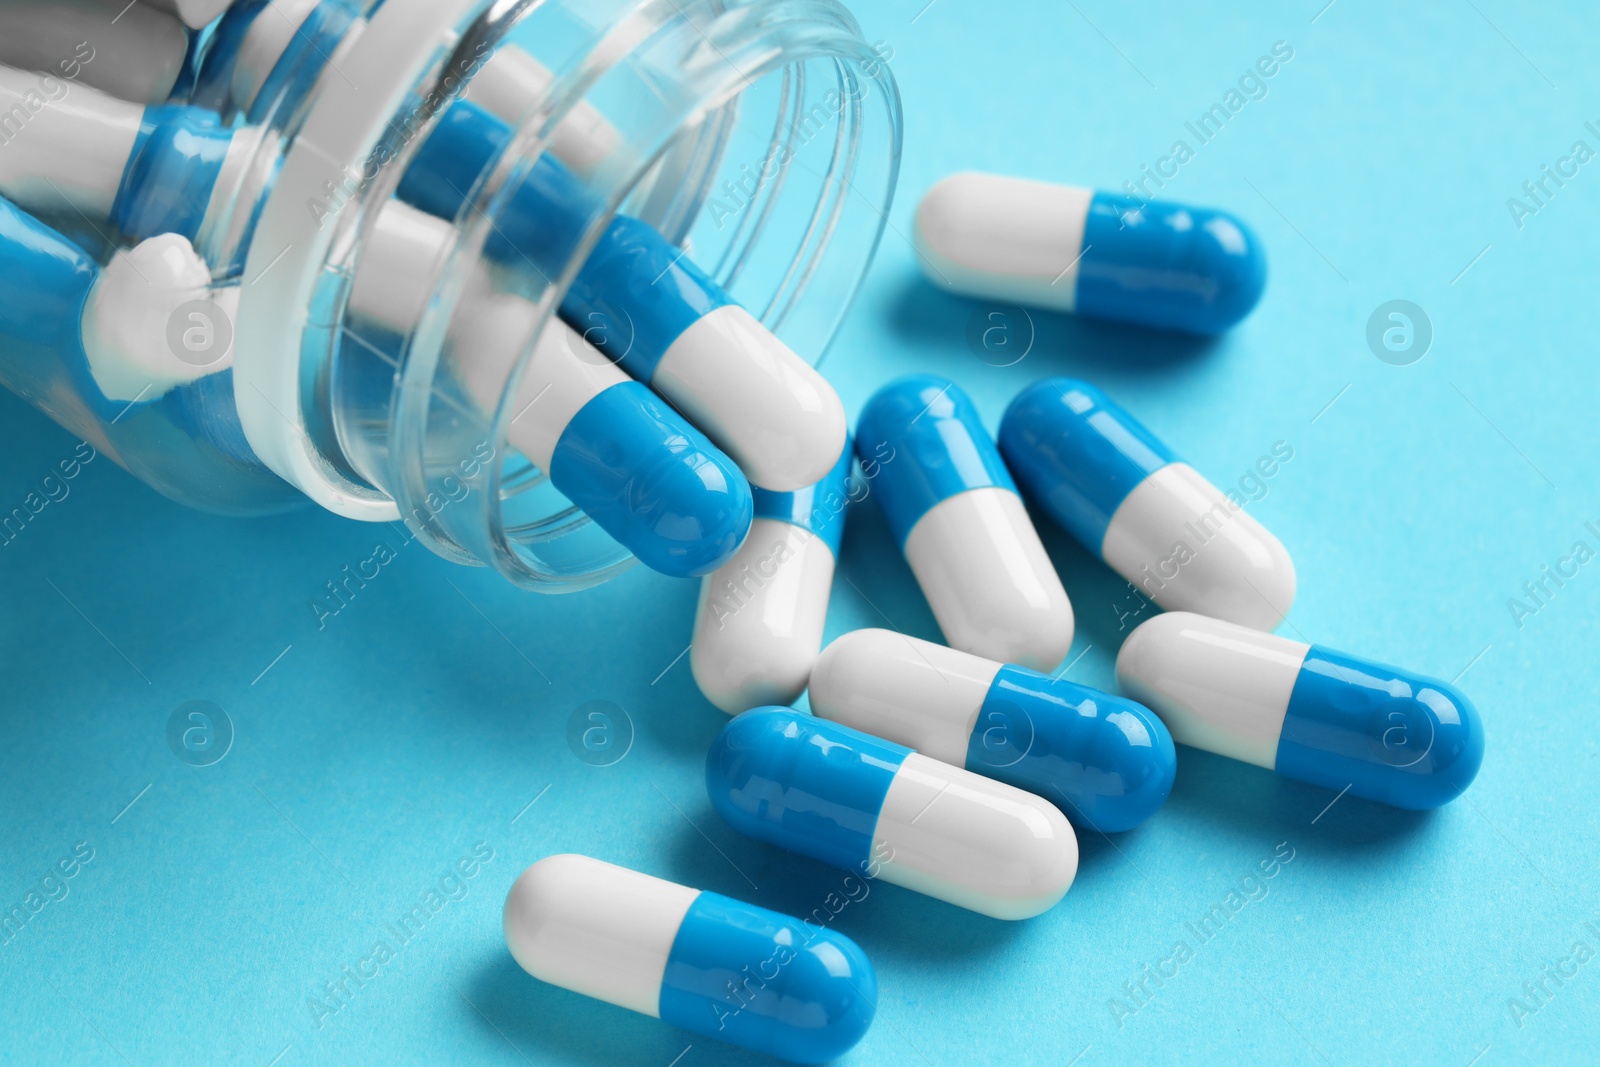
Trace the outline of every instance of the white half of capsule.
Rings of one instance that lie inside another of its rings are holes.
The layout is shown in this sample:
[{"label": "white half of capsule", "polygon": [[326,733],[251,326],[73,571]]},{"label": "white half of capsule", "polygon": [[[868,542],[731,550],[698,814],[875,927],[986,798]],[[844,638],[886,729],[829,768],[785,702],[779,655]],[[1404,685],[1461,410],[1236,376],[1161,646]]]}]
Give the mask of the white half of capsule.
[{"label": "white half of capsule", "polygon": [[741,306],[729,304],[709,312],[684,331],[664,352],[649,383],[739,465],[752,483],[775,492],[793,492],[817,484],[833,470],[845,448],[848,426],[842,402],[825,379]]},{"label": "white half of capsule", "polygon": [[1296,595],[1296,572],[1287,550],[1268,530],[1185,462],[1173,462],[1154,472],[1131,492],[1111,518],[1101,550],[1106,563],[1166,610],[1197,612],[1260,630],[1273,630],[1287,614]]},{"label": "white half of capsule", "polygon": [[1061,901],[1076,875],[1079,848],[1072,828],[1056,806],[1032,794],[914,752],[907,756],[890,784],[874,831],[872,856],[880,863],[874,877],[995,918],[1015,920],[1035,917]]},{"label": "white half of capsule", "polygon": [[1047,672],[1059,664],[1071,647],[1075,620],[1068,596],[1017,493],[998,487],[985,487],[958,493],[933,506],[917,522],[906,539],[904,554],[948,643],[954,648],[1001,662]]},{"label": "white half of capsule", "polygon": [[[140,133],[145,108],[88,87],[56,82],[63,94],[49,103],[40,89],[40,74],[0,66],[0,188],[0,193],[25,209],[37,212],[75,209],[94,219],[108,218]],[[0,13],[0,40],[5,40],[5,16]]]},{"label": "white half of capsule", "polygon": [[966,295],[1074,313],[1083,239],[1093,191],[987,174],[965,173],[945,179],[929,190],[919,206],[914,222],[914,242],[929,278],[946,289]]},{"label": "white half of capsule", "polygon": [[[183,65],[188,47],[188,33],[176,19],[145,4],[130,4],[118,14],[122,4],[97,0],[7,0],[0,4],[0,64],[58,78],[57,88],[78,81],[139,105],[163,103],[169,97]],[[51,94],[41,86],[40,99]]]},{"label": "white half of capsule", "polygon": [[[552,73],[524,50],[513,45],[503,45],[483,66],[470,83],[466,97],[511,126],[517,126],[533,107],[544,99],[554,79]],[[555,156],[581,176],[588,176],[602,163],[616,154],[623,143],[620,134],[596,107],[588,101],[579,101],[563,118],[552,135],[550,149]]]},{"label": "white half of capsule", "polygon": [[690,655],[691,670],[701,692],[720,709],[733,715],[759,706],[792,704],[806,688],[821,647],[836,559],[826,542],[810,531],[779,519],[756,518],[743,545],[727,564],[702,580]]},{"label": "white half of capsule", "polygon": [[[402,335],[414,328],[432,298],[438,274],[452,238],[452,224],[392,200],[381,209],[352,285],[350,312]],[[538,336],[512,402],[517,413],[508,429],[508,441],[536,466],[548,473],[555,448],[568,423],[587,403],[605,389],[631,379],[571,328],[552,317]],[[449,349],[460,381],[485,412],[494,412],[514,365],[538,326],[538,307],[518,295],[494,292],[481,273],[468,281],[450,325]]]},{"label": "white half of capsule", "polygon": [[[172,233],[147,239],[131,249],[117,252],[99,275],[84,305],[80,332],[90,371],[103,395],[111,401],[154,401],[175,387],[232,366],[232,344],[217,345],[237,316],[238,287],[212,288],[210,270],[185,237]],[[211,307],[192,307],[178,334],[179,345],[186,346],[186,358],[180,358],[169,336],[169,326],[184,305],[197,301],[209,302]]]},{"label": "white half of capsule", "polygon": [[1135,629],[1122,646],[1116,667],[1119,686],[1127,695],[1153,709],[1162,719],[1177,742],[1273,770],[1289,700],[1310,645],[1185,611],[1156,616]]},{"label": "white half of capsule", "polygon": [[966,765],[970,738],[992,683],[1003,665],[963,652],[884,629],[863,629],[840,636],[823,651],[811,673],[809,703],[814,715],[905,745],[933,759],[958,767]]},{"label": "white half of capsule", "polygon": [[581,855],[557,855],[544,858],[526,869],[510,890],[503,909],[503,929],[507,944],[517,964],[536,979],[658,1019],[660,995],[668,958],[684,918],[700,891]]},{"label": "white half of capsule", "polygon": [[231,7],[234,0],[146,0],[151,6],[175,16],[192,29],[200,29],[208,25]]}]

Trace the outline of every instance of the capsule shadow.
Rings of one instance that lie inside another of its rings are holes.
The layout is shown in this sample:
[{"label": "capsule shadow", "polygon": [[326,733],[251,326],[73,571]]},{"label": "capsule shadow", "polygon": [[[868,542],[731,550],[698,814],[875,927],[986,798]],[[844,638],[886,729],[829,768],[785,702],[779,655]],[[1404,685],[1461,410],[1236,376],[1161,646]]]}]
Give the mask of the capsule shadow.
[{"label": "capsule shadow", "polygon": [[664,844],[663,867],[650,873],[686,885],[717,893],[791,915],[800,916],[829,892],[837,892],[846,873],[790,854],[734,832],[719,818],[702,791],[699,796],[676,800],[692,827],[681,821]]},{"label": "capsule shadow", "polygon": [[463,993],[472,1004],[462,1008],[471,1023],[480,1027],[492,1043],[507,1042],[528,1062],[573,1067],[612,1067],[620,1063],[670,1063],[693,1043],[697,1064],[781,1064],[779,1060],[748,1051],[715,1044],[651,1018],[540,981],[524,973],[504,948],[481,961]]},{"label": "capsule shadow", "polygon": [[[1024,935],[1030,920],[1012,921],[981,915],[898,886],[873,881],[870,897],[854,907],[856,914],[844,913],[839,920],[839,928],[864,946],[881,972],[890,972],[897,967],[956,966],[984,967],[986,960],[1003,958],[1015,940]],[[1070,907],[1071,890],[1059,907]]]},{"label": "capsule shadow", "polygon": [[[873,500],[869,498],[851,507],[842,543],[836,577],[836,594],[860,601],[858,626],[886,627],[914,637],[944,643],[943,637],[930,608],[880,508]],[[830,625],[828,632],[830,638],[841,631]]]},{"label": "capsule shadow", "polygon": [[1404,810],[1282,778],[1270,771],[1190,747],[1180,746],[1178,773],[1166,810],[1187,822],[1210,824],[1209,832],[1265,831],[1299,847],[1303,844],[1334,861],[1342,856],[1362,865],[1391,852],[1412,851],[1438,823],[1436,813]]},{"label": "capsule shadow", "polygon": [[1038,308],[1020,308],[997,301],[980,300],[948,293],[919,275],[907,281],[892,305],[891,318],[896,334],[925,346],[931,357],[925,371],[944,374],[974,358],[996,367],[1020,364],[1025,358],[1049,360],[1048,371],[1058,373],[1068,364],[1079,373],[1114,380],[1132,370],[1152,370],[1200,360],[1221,347],[1220,339],[1083,318]]},{"label": "capsule shadow", "polygon": [[1077,634],[1076,644],[1090,643],[1113,660],[1124,641],[1136,626],[1161,611],[1128,581],[1088,551],[1047,516],[1029,504],[1029,514],[1066,589],[1074,610]]},{"label": "capsule shadow", "polygon": [[882,881],[864,879],[859,872],[847,871],[732,833],[707,805],[686,809],[686,814],[707,835],[703,837],[686,826],[668,842],[666,868],[652,873],[786,914],[815,927],[837,931],[857,941],[880,968],[879,958],[898,955],[920,964],[970,962],[1001,953],[1026,924],[987,917]]}]

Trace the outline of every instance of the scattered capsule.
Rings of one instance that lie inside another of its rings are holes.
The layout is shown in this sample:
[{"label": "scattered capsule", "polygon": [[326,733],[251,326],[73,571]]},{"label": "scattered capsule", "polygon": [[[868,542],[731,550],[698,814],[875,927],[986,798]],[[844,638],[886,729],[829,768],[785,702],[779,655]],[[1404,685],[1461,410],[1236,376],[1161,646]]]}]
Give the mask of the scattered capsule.
[{"label": "scattered capsule", "polygon": [[[777,492],[796,492],[822,481],[843,454],[848,425],[841,401],[827,381],[649,224],[626,215],[611,219],[562,301],[561,315],[632,376],[663,395],[735,459],[754,483]],[[554,277],[577,248],[601,206],[573,172],[557,160],[543,155],[528,170],[486,244],[487,256],[513,265],[529,261]],[[442,218],[455,218],[480,174],[510,138],[510,126],[469,100],[453,104],[412,162],[396,193],[404,201]]]},{"label": "scattered capsule", "polygon": [[809,699],[813,714],[909,747],[923,755],[1032,792],[1056,804],[1077,827],[1104,832],[1122,832],[1146,821],[1168,797],[1174,780],[1176,759],[1172,738],[1158,716],[1133,701],[1019,667],[1002,664],[886,630],[865,628],[836,638],[822,654],[812,672]]},{"label": "scattered capsule", "polygon": [[504,937],[515,961],[529,974],[542,981],[652,1017],[691,1032],[797,1063],[818,1064],[837,1058],[856,1045],[869,1028],[876,1010],[877,986],[874,970],[862,950],[845,935],[714,893],[697,890],[587,857],[567,854],[542,858],[521,874],[508,893],[503,912]]},{"label": "scattered capsule", "polygon": [[1449,684],[1333,651],[1190,613],[1168,613],[1145,622],[1131,633],[1117,659],[1120,687],[1161,715],[1177,742],[1274,770],[1284,776],[1405,809],[1428,810],[1457,798],[1473,780],[1482,761],[1484,741],[1479,715],[1468,699]]},{"label": "scattered capsule", "polygon": [[[168,99],[183,67],[191,39],[182,24],[168,14],[137,3],[118,14],[100,0],[6,0],[0,4],[0,64],[37,73],[33,79],[41,94],[65,88],[64,82],[77,82],[138,104],[158,104]],[[61,80],[40,86],[40,74]],[[66,105],[66,94],[57,98],[53,106]],[[27,108],[35,120],[40,116],[39,108]]]},{"label": "scattered capsule", "polygon": [[1082,544],[1164,609],[1200,612],[1261,630],[1272,630],[1287,615],[1297,590],[1293,562],[1281,543],[1244,510],[1242,498],[1225,495],[1186,463],[1176,460],[1166,446],[1100,390],[1084,382],[1059,377],[1038,382],[1022,392],[1011,404],[1000,426],[999,448],[1027,494]]},{"label": "scattered capsule", "polygon": [[[507,430],[511,444],[548,476],[556,488],[648,567],[672,576],[700,576],[718,569],[736,552],[751,528],[754,507],[748,483],[735,465],[684,418],[644,386],[632,380],[561,321],[553,321],[533,339],[541,321],[538,306],[518,295],[488,291],[474,280],[451,319],[450,348],[453,367],[465,388],[485,411],[494,411],[516,362],[530,342],[535,346],[510,402],[519,415]],[[351,315],[404,336],[416,324],[431,293],[429,266],[439,262],[452,237],[450,224],[392,201],[378,217],[351,291]]]},{"label": "scattered capsule", "polygon": [[843,725],[789,709],[776,707],[751,710],[729,721],[713,744],[707,758],[707,786],[713,808],[737,831],[788,850],[996,918],[1023,919],[1040,914],[1061,900],[1075,877],[1079,853],[1074,831],[1059,810],[1042,798]]},{"label": "scattered capsule", "polygon": [[914,240],[931,281],[964,295],[1197,334],[1219,334],[1243,319],[1257,304],[1265,285],[1266,263],[1258,241],[1244,224],[1228,213],[992,175],[965,172],[943,180],[926,194],[916,215]]},{"label": "scattered capsule", "polygon": [[1060,663],[1072,644],[1074,625],[1072,606],[996,448],[967,395],[951,381],[933,376],[912,376],[888,384],[871,398],[860,420],[856,440],[857,455],[882,467],[871,486],[947,641],[952,647],[994,660],[1046,671]]},{"label": "scattered capsule", "polygon": [[844,528],[848,481],[855,454],[847,447],[827,479],[799,493],[777,493],[753,486],[755,517],[748,539],[729,562],[702,581],[690,657],[691,671],[703,695],[721,709],[733,715],[757,706],[792,703],[804,691],[821,647],[836,560]]}]

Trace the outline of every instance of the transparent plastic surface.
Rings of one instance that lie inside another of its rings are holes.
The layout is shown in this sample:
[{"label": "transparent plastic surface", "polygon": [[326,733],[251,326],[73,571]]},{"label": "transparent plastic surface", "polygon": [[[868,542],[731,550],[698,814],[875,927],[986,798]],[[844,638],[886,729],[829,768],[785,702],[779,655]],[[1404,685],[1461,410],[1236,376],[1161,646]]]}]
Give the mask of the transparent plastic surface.
[{"label": "transparent plastic surface", "polygon": [[[438,553],[464,563],[492,565],[519,584],[548,592],[584,588],[627,568],[631,557],[557,491],[522,446],[550,430],[548,410],[520,389],[532,351],[555,338],[625,338],[637,323],[594,321],[562,326],[556,312],[591,249],[617,213],[643,221],[680,249],[805,360],[820,360],[876,249],[897,177],[901,120],[894,81],[846,11],[832,0],[533,0],[306,0],[303,21],[263,63],[224,22],[200,57],[193,102],[218,109],[238,140],[194,244],[213,276],[193,297],[202,303],[231,287],[217,322],[236,335],[233,355],[158,398],[125,405],[92,396],[83,368],[30,351],[0,349],[0,379],[168,496],[199,508],[238,513],[278,510],[308,496],[340,513],[379,521],[400,516]],[[461,102],[498,114],[505,130],[483,159],[451,160],[445,180],[460,202],[429,215],[396,198],[420,154]],[[576,181],[572,202],[535,253],[520,241],[529,224],[528,203],[558,156]],[[133,238],[64,211],[59,225],[94,248],[102,263]],[[600,150],[572,156],[573,127],[605,131]],[[584,359],[608,360],[591,346],[568,340]]]}]

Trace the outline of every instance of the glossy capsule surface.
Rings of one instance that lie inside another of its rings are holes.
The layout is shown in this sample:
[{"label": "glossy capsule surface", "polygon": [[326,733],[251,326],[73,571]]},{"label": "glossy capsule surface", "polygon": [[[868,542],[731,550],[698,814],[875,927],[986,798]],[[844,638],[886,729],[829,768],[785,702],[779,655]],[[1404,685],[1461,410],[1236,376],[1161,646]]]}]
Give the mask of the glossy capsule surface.
[{"label": "glossy capsule surface", "polygon": [[[531,341],[532,351],[518,378],[511,406],[527,416],[512,419],[507,438],[569,500],[650,568],[675,577],[706,575],[728,562],[752,528],[753,502],[749,484],[735,464],[680,414],[650,390],[627,376],[560,320],[543,326],[539,307],[517,294],[498,292],[476,277],[464,292],[450,328],[451,367],[459,381],[485,411],[494,412],[511,373]],[[432,295],[432,270],[451,240],[450,224],[399,202],[391,202],[380,212],[352,289],[348,310],[357,326],[404,338],[415,326]],[[375,349],[388,342],[377,336],[365,344]]]},{"label": "glossy capsule surface", "polygon": [[1032,384],[1014,399],[1002,420],[998,445],[1025,493],[1081,543],[1164,609],[1197,612],[1266,631],[1277,626],[1290,609],[1296,592],[1296,572],[1285,547],[1243,508],[1242,497],[1226,495],[1173,453],[1163,442],[1095,386],[1075,379],[1051,378]]},{"label": "glossy capsule surface", "polygon": [[[841,401],[826,380],[737,302],[679,248],[642,220],[616,215],[605,226],[562,302],[561,315],[631,376],[660,393],[728,452],[755,483],[781,493],[801,490],[825,478],[844,452],[848,426]],[[541,156],[530,168],[497,221],[485,251],[490,257],[515,264],[530,261],[547,274],[559,275],[600,211],[594,195],[572,170],[553,157]],[[396,194],[416,207],[443,218],[454,218],[481,174],[511,138],[511,126],[469,100],[453,104],[410,166]]]},{"label": "glossy capsule surface", "polygon": [[1283,776],[1406,809],[1431,810],[1456,798],[1469,786],[1483,761],[1484,728],[1473,704],[1453,685],[1350,655],[1188,613],[1166,613],[1134,629],[1116,661],[1119,686],[1163,717],[1175,741],[1274,770]]},{"label": "glossy capsule surface", "polygon": [[943,180],[926,194],[915,219],[915,242],[931,281],[957,293],[1150,327],[1204,334],[1218,334],[1242,320],[1256,305],[1265,287],[1266,263],[1259,241],[1239,219],[1225,212],[994,175],[963,172]]},{"label": "glossy capsule surface", "polygon": [[503,929],[510,952],[524,970],[543,981],[644,1014],[700,1035],[798,1063],[822,1063],[844,1054],[864,1036],[875,1015],[877,984],[872,966],[858,946],[842,934],[718,894],[703,892],[582,855],[548,856],[529,867],[512,886],[503,908]]},{"label": "glossy capsule surface", "polygon": [[[134,241],[174,232],[203,245],[222,226],[232,206],[232,184],[260,142],[256,131],[225,126],[209,110],[177,105],[141,106],[87,86],[75,86],[70,93],[30,118],[26,136],[13,135],[0,154],[0,193],[29,211],[86,216],[97,229],[107,223],[123,238]],[[30,98],[37,100],[39,75],[0,67],[0,114],[31,108]]]},{"label": "glossy capsule surface", "polygon": [[910,747],[927,756],[1032,792],[1056,804],[1076,827],[1107,832],[1130,830],[1153,815],[1170,793],[1177,764],[1173,742],[1161,719],[1137,702],[1016,666],[1005,665],[887,630],[866,628],[837,637],[821,655],[812,674],[808,702],[816,715]]},{"label": "glossy capsule surface", "polygon": [[1042,671],[1056,667],[1071,647],[1074,625],[1072,605],[1023,505],[1007,467],[969,397],[950,380],[920,374],[891,382],[871,397],[857,425],[856,450],[863,463],[878,465],[870,487],[949,645],[964,651]]},{"label": "glossy capsule surface", "polygon": [[706,779],[711,803],[725,822],[746,835],[841,868],[859,872],[995,918],[1022,919],[1043,913],[1062,898],[1077,872],[1078,848],[1071,826],[1055,806],[1030,793],[918,754],[905,747],[839,724],[786,708],[759,708],[728,722],[708,753]]}]

